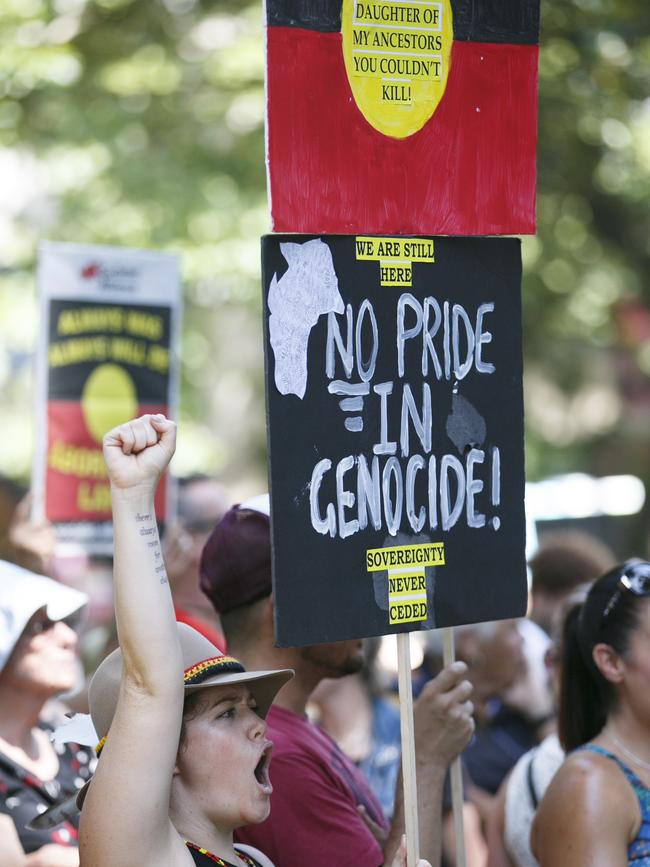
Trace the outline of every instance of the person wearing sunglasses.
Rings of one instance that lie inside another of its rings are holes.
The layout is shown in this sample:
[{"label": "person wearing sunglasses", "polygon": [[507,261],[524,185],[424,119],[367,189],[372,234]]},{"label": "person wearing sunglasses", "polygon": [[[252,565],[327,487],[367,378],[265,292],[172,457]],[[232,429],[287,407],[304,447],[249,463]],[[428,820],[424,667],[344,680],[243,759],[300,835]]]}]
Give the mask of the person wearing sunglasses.
[{"label": "person wearing sunglasses", "polygon": [[569,611],[564,628],[558,733],[561,744],[569,756],[558,771],[540,804],[531,833],[532,850],[542,867],[650,867],[650,562],[631,560],[606,573],[594,583],[583,604]]},{"label": "person wearing sunglasses", "polygon": [[[0,810],[13,824],[26,858],[25,863],[49,867],[76,867],[79,863],[77,821],[67,821],[53,829],[37,830],[26,827],[32,819],[64,797],[80,790],[90,776],[94,757],[90,751],[76,745],[54,745],[50,738],[53,729],[46,718],[50,700],[63,693],[70,692],[78,683],[80,672],[78,660],[75,621],[87,602],[87,597],[74,589],[5,561],[0,561]],[[0,849],[0,862],[4,864],[5,855]]]}]

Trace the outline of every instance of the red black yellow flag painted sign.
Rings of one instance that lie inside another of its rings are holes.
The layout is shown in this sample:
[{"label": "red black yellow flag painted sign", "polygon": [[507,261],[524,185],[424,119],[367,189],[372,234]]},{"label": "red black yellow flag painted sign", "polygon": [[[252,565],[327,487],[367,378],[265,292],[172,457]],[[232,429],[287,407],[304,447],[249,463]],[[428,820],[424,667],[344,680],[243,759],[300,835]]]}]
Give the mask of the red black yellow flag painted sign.
[{"label": "red black yellow flag painted sign", "polygon": [[[37,443],[34,479],[40,511],[56,525],[58,538],[81,543],[92,553],[110,553],[112,538],[110,492],[101,451],[102,436],[114,426],[145,412],[168,414],[175,403],[176,383],[175,354],[180,306],[180,282],[177,258],[168,254],[116,248],[49,243],[42,245],[39,258],[39,286],[41,309],[41,334],[37,364],[38,378]],[[166,492],[164,482],[157,491],[156,514],[164,521]]]},{"label": "red black yellow flag painted sign", "polygon": [[535,217],[539,0],[267,0],[267,153],[273,230],[281,232],[474,235],[535,233]]}]

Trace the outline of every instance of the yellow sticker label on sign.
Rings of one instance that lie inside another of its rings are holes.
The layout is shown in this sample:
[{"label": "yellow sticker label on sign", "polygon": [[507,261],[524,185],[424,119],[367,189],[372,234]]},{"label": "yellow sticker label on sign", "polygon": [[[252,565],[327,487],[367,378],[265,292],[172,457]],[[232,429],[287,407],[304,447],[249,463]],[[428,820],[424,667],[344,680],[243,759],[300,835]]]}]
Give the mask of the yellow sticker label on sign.
[{"label": "yellow sticker label on sign", "polygon": [[428,615],[426,577],[423,567],[416,570],[408,570],[400,569],[388,571],[389,591],[389,623],[413,622],[426,620]]},{"label": "yellow sticker label on sign", "polygon": [[412,574],[401,574],[398,572],[389,572],[389,595],[391,599],[414,598],[415,596],[426,595],[426,578],[423,571]]},{"label": "yellow sticker label on sign", "polygon": [[419,567],[418,572],[428,566],[439,566],[445,564],[445,548],[444,543],[435,542],[430,543],[390,547],[375,549],[367,549],[366,554],[367,571],[395,570],[404,567],[414,566]]},{"label": "yellow sticker label on sign", "polygon": [[368,572],[388,571],[388,607],[390,624],[396,624],[425,621],[428,617],[427,580],[425,570],[428,567],[445,565],[445,554],[444,543],[433,542],[421,544],[406,545],[375,549],[367,549],[366,554],[366,567]]},{"label": "yellow sticker label on sign", "polygon": [[410,262],[434,262],[434,239],[398,237],[388,237],[356,236],[355,241],[356,260],[402,260]]},{"label": "yellow sticker label on sign", "polygon": [[422,602],[413,602],[389,603],[389,623],[394,624],[405,623],[422,621],[427,619],[428,614],[426,601]]},{"label": "yellow sticker label on sign", "polygon": [[412,285],[412,262],[435,263],[433,239],[424,239],[397,237],[380,237],[358,236],[355,239],[355,253],[357,261],[378,261],[380,266],[380,286],[392,286],[407,287]]},{"label": "yellow sticker label on sign", "polygon": [[347,75],[357,105],[368,122],[381,133],[399,139],[410,136],[422,127],[434,113],[445,91],[450,68],[453,33],[451,0],[343,0],[342,19],[343,52]]},{"label": "yellow sticker label on sign", "polygon": [[394,262],[380,262],[380,285],[385,286],[404,286],[408,287],[412,286],[412,269],[411,264],[407,262],[396,261]]}]

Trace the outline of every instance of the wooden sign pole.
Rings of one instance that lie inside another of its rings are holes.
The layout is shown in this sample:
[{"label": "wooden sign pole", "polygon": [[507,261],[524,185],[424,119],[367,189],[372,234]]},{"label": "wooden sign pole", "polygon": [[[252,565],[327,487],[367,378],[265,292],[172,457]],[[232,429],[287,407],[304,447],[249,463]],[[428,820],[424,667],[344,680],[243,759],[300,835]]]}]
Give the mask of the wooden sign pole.
[{"label": "wooden sign pole", "polygon": [[[456,867],[466,867],[466,860],[463,815],[463,788],[461,760],[459,755],[453,762],[450,769],[452,800],[456,848]],[[450,665],[455,659],[455,648],[453,628],[443,628],[444,666]]]},{"label": "wooden sign pole", "polygon": [[410,655],[410,633],[397,633],[398,676],[400,708],[402,758],[402,770],[403,776],[405,828],[407,843],[407,867],[416,867],[419,857],[419,835],[415,751],[412,689]]}]

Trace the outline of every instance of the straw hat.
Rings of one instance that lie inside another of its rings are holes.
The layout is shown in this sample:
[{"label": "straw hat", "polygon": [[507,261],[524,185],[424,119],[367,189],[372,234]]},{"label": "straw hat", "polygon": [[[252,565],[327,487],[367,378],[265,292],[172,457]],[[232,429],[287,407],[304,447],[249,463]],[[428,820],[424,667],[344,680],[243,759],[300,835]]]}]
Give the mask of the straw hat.
[{"label": "straw hat", "polygon": [[[201,689],[235,683],[246,683],[257,705],[257,712],[264,719],[276,694],[283,685],[292,678],[294,673],[292,669],[261,671],[247,671],[239,661],[225,654],[197,631],[183,623],[176,623],[181,648],[184,673],[184,688],[186,696]],[[118,648],[106,657],[95,672],[89,686],[89,699],[90,715],[99,741],[97,749],[98,756],[108,735],[117,705],[122,671],[122,651]],[[81,809],[90,781],[76,795],[77,806]]]}]

